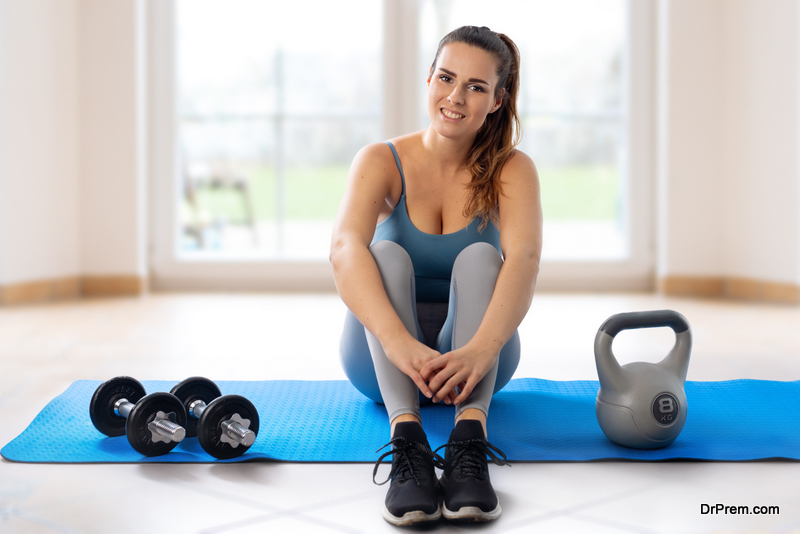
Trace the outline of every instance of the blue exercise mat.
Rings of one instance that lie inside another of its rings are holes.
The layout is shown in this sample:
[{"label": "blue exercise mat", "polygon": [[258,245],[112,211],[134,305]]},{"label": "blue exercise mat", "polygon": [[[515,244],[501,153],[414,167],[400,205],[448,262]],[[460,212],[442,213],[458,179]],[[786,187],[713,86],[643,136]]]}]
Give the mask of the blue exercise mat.
[{"label": "blue exercise mat", "polygon": [[[606,438],[596,422],[594,406],[598,385],[597,381],[574,381],[562,382],[525,378],[513,380],[493,398],[488,428],[491,442],[503,450],[511,461],[583,461],[605,459],[656,460],[681,459],[736,461],[776,458],[800,460],[800,381],[786,382],[743,380],[719,382],[686,382],[688,418],[680,437],[669,447],[653,450],[634,450],[615,445]],[[374,451],[388,441],[388,420],[384,408],[365,398],[346,381],[280,381],[217,382],[223,394],[240,394],[252,400],[261,416],[260,432],[254,445],[241,457],[227,461],[272,460],[303,462],[374,462],[380,455]],[[118,462],[222,462],[207,455],[195,439],[186,439],[167,455],[147,459],[133,450],[125,437],[109,438],[99,433],[91,424],[87,406],[100,381],[77,381],[41,411],[27,429],[0,451],[5,459],[22,462],[87,463]],[[453,408],[431,404],[422,408],[423,423],[433,448],[445,443],[453,424]],[[145,381],[147,392],[168,391],[177,382]]]}]

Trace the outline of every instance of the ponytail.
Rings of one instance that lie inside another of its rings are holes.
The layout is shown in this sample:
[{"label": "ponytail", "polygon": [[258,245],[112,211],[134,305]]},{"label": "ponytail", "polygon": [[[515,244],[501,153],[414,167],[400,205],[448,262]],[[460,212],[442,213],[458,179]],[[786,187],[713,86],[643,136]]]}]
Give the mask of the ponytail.
[{"label": "ponytail", "polygon": [[488,115],[484,123],[479,130],[468,154],[466,164],[472,177],[469,187],[469,195],[463,213],[471,219],[477,217],[482,219],[480,227],[481,231],[486,227],[491,217],[497,214],[501,191],[500,174],[506,162],[510,159],[521,139],[521,126],[517,109],[520,76],[519,72],[520,60],[518,48],[508,36],[493,32],[486,27],[464,26],[453,31],[443,38],[439,45],[434,62],[434,67],[444,45],[454,42],[461,42],[484,50],[494,55],[497,60],[498,84],[495,91],[495,98],[502,96],[502,103],[496,111]]}]

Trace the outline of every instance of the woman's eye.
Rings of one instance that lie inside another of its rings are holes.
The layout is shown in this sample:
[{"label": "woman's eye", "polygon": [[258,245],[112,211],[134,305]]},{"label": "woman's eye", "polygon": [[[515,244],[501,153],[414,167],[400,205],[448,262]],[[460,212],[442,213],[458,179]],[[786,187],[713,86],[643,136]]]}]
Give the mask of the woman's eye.
[{"label": "woman's eye", "polygon": [[445,75],[440,75],[439,78],[441,81],[446,82],[446,83],[451,81],[451,79],[449,76]]},{"label": "woman's eye", "polygon": [[472,86],[469,87],[474,91],[479,92],[484,92],[484,90],[481,86],[474,85]]}]

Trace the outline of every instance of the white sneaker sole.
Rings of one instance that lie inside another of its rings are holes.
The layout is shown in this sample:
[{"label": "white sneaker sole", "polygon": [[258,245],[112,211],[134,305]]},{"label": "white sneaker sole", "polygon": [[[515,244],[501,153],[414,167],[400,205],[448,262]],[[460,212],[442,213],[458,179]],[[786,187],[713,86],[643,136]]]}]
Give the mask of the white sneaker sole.
[{"label": "white sneaker sole", "polygon": [[468,522],[485,522],[494,520],[500,517],[502,511],[499,502],[495,509],[489,512],[485,512],[477,507],[463,507],[456,511],[451,511],[445,506],[443,506],[443,514],[446,520]]},{"label": "white sneaker sole", "polygon": [[406,513],[401,517],[394,516],[384,505],[382,512],[382,515],[385,520],[390,523],[397,526],[408,526],[421,523],[435,521],[439,520],[442,515],[441,505],[433,514],[427,514],[422,511],[411,511]]}]

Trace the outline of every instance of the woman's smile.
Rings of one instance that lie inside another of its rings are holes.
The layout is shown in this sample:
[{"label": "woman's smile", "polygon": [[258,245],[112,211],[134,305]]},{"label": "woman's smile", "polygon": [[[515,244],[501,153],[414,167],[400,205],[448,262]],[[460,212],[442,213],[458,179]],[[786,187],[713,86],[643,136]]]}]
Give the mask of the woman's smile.
[{"label": "woman's smile", "polygon": [[460,120],[466,117],[466,115],[453,111],[443,107],[440,112],[445,116],[446,120]]}]

